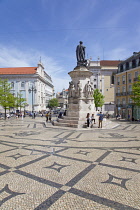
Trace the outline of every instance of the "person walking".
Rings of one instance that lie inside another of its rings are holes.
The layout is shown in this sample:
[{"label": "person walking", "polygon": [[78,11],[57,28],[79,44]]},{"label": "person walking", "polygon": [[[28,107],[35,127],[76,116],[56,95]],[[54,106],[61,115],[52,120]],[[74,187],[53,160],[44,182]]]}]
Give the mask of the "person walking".
[{"label": "person walking", "polygon": [[91,128],[93,128],[93,121],[95,125],[96,123],[95,122],[95,118],[93,113],[90,119]]},{"label": "person walking", "polygon": [[87,119],[87,126],[89,129],[90,121],[90,114],[88,112],[86,117]]},{"label": "person walking", "polygon": [[48,117],[49,115],[47,111],[46,116],[46,122],[48,122]]},{"label": "person walking", "polygon": [[103,115],[101,111],[99,115],[99,127],[98,128],[102,127],[100,128],[102,128]]},{"label": "person walking", "polygon": [[52,115],[51,117],[51,111],[49,114],[49,120],[51,123],[51,119]]},{"label": "person walking", "polygon": [[91,120],[95,122],[93,123],[96,124],[95,121],[94,113],[93,115],[92,113]]}]

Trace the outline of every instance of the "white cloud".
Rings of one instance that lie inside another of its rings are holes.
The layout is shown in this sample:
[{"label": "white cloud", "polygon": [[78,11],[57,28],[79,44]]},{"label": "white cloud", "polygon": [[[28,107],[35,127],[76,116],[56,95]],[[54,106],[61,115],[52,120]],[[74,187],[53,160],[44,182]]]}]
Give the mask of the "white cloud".
[{"label": "white cloud", "polygon": [[38,61],[39,63],[40,56],[41,54],[41,59],[46,71],[52,78],[53,83],[55,90],[55,92],[59,92],[62,91],[63,88],[68,88],[68,83],[70,79],[62,66],[59,65],[59,62],[41,52],[33,50],[34,49],[23,51],[21,51],[21,50],[14,47],[0,46],[0,67],[24,67],[37,66]]}]

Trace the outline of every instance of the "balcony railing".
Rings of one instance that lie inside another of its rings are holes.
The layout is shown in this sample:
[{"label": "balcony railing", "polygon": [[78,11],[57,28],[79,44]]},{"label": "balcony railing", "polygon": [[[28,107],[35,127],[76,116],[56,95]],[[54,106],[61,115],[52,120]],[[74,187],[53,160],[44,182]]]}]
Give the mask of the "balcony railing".
[{"label": "balcony railing", "polygon": [[133,81],[138,81],[138,77],[137,77],[133,79],[135,80]]},{"label": "balcony railing", "polygon": [[121,91],[120,96],[126,96],[128,94],[126,92],[122,92]]},{"label": "balcony railing", "polygon": [[133,92],[132,91],[128,91],[127,94],[128,95],[133,95]]},{"label": "balcony railing", "polygon": [[116,96],[120,96],[121,94],[120,93],[116,93]]}]

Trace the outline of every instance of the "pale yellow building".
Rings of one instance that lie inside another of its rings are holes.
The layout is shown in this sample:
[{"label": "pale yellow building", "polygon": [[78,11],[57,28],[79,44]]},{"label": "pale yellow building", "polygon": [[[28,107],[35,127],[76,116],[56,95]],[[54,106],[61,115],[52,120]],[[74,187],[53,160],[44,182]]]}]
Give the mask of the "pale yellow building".
[{"label": "pale yellow building", "polygon": [[130,96],[132,95],[132,84],[138,80],[138,75],[140,75],[140,52],[136,53],[135,51],[132,56],[122,62],[118,65],[118,69],[117,73],[115,77],[115,95],[116,111],[116,115],[121,115],[121,118],[125,119],[129,119],[136,120],[140,119],[140,108],[137,107],[133,102]]}]

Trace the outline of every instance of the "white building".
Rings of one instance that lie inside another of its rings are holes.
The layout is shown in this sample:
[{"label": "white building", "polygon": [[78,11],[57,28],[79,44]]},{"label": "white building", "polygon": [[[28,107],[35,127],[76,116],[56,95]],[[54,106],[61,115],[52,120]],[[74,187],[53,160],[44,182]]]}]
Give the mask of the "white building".
[{"label": "white building", "polygon": [[8,79],[8,82],[11,83],[11,87],[12,87],[11,91],[15,97],[19,94],[22,94],[22,98],[26,98],[26,102],[27,104],[25,108],[25,110],[30,111],[34,111],[38,112],[46,109],[48,102],[54,95],[54,86],[53,86],[51,77],[46,73],[42,64],[43,63],[38,63],[38,67],[18,67],[4,68],[0,68],[0,78],[3,79]]},{"label": "white building", "polygon": [[102,111],[105,113],[113,114],[114,112],[115,95],[114,94],[114,75],[117,71],[118,67],[118,64],[122,61],[116,60],[100,60],[96,61],[89,61],[88,68],[93,74],[90,79],[91,84],[93,85],[93,89],[99,89],[101,93],[105,96],[104,100],[105,102],[102,108]]}]

